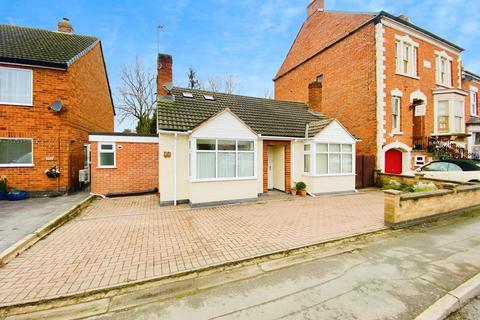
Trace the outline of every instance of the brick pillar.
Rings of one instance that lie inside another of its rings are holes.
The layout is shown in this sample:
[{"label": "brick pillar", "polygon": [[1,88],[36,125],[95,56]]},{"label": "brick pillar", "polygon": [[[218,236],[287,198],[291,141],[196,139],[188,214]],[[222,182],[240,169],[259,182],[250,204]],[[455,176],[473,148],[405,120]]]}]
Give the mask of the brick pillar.
[{"label": "brick pillar", "polygon": [[309,17],[317,11],[322,11],[324,8],[324,0],[312,0],[309,4],[307,8],[307,18]]},{"label": "brick pillar", "polygon": [[171,94],[165,89],[164,85],[168,83],[172,83],[172,73],[173,59],[171,55],[165,54],[158,54],[157,67],[157,97],[163,96],[167,96]]},{"label": "brick pillar", "polygon": [[388,226],[392,226],[399,222],[400,208],[400,199],[401,191],[393,190],[384,190],[384,223]]},{"label": "brick pillar", "polygon": [[323,89],[322,87],[322,83],[320,82],[315,81],[315,82],[310,83],[308,87],[309,91],[308,102],[309,108],[313,110],[318,112],[322,112],[322,93]]}]

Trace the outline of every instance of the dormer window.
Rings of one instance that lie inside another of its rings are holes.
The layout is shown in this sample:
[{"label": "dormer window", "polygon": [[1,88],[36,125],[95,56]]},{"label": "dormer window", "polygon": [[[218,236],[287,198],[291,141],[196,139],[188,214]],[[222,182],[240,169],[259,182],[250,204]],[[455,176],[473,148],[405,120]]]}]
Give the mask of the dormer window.
[{"label": "dormer window", "polygon": [[436,81],[437,85],[447,86],[448,87],[452,87],[452,64],[453,58],[449,56],[445,51],[440,52],[436,51]]},{"label": "dormer window", "polygon": [[417,60],[418,50],[419,44],[415,42],[408,36],[398,36],[397,34],[395,43],[396,63],[396,73],[402,75],[413,77],[418,77],[417,68]]}]

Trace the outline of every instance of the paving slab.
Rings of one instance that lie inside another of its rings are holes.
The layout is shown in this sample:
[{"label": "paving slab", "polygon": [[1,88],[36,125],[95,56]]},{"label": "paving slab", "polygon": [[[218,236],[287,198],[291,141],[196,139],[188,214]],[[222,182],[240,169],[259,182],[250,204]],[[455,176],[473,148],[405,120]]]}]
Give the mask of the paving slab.
[{"label": "paving slab", "polygon": [[300,247],[329,240],[383,229],[383,195],[380,191],[356,194],[291,200],[267,201],[263,203],[198,209],[160,207],[156,195],[96,200],[78,217],[62,226],[0,269],[0,307],[82,294],[92,291],[178,274]]}]

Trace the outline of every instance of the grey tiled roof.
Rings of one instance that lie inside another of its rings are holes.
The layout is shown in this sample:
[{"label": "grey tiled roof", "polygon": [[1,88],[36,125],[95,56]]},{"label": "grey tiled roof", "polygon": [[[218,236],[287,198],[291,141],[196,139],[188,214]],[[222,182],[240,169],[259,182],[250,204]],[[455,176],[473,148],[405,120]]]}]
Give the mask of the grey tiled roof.
[{"label": "grey tiled roof", "polygon": [[90,49],[99,40],[94,37],[77,35],[58,32],[19,26],[0,24],[0,62],[18,63],[65,69],[81,55]]},{"label": "grey tiled roof", "polygon": [[308,125],[307,134],[308,138],[312,138],[313,137],[320,132],[329,124],[334,120],[332,119],[322,119],[324,120],[319,120],[311,122]]},{"label": "grey tiled roof", "polygon": [[[159,99],[158,114],[158,126],[159,130],[182,131],[191,130],[221,111],[228,108],[245,123],[257,133],[264,136],[295,137],[301,138],[305,136],[306,125],[312,122],[326,119],[322,114],[312,112],[304,103],[291,102],[221,93],[217,93],[176,87],[172,91],[174,101]],[[204,95],[211,95],[216,99],[213,101],[205,100]],[[182,92],[189,92],[193,94],[193,98],[184,97]]]}]

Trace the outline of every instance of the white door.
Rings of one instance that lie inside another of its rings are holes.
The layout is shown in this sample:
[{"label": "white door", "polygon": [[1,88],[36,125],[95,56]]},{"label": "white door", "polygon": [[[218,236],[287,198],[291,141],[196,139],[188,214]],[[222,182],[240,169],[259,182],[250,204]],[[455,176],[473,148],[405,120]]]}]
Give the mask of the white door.
[{"label": "white door", "polygon": [[273,189],[273,147],[268,147],[268,153],[267,151],[268,161],[268,188],[269,190]]}]

